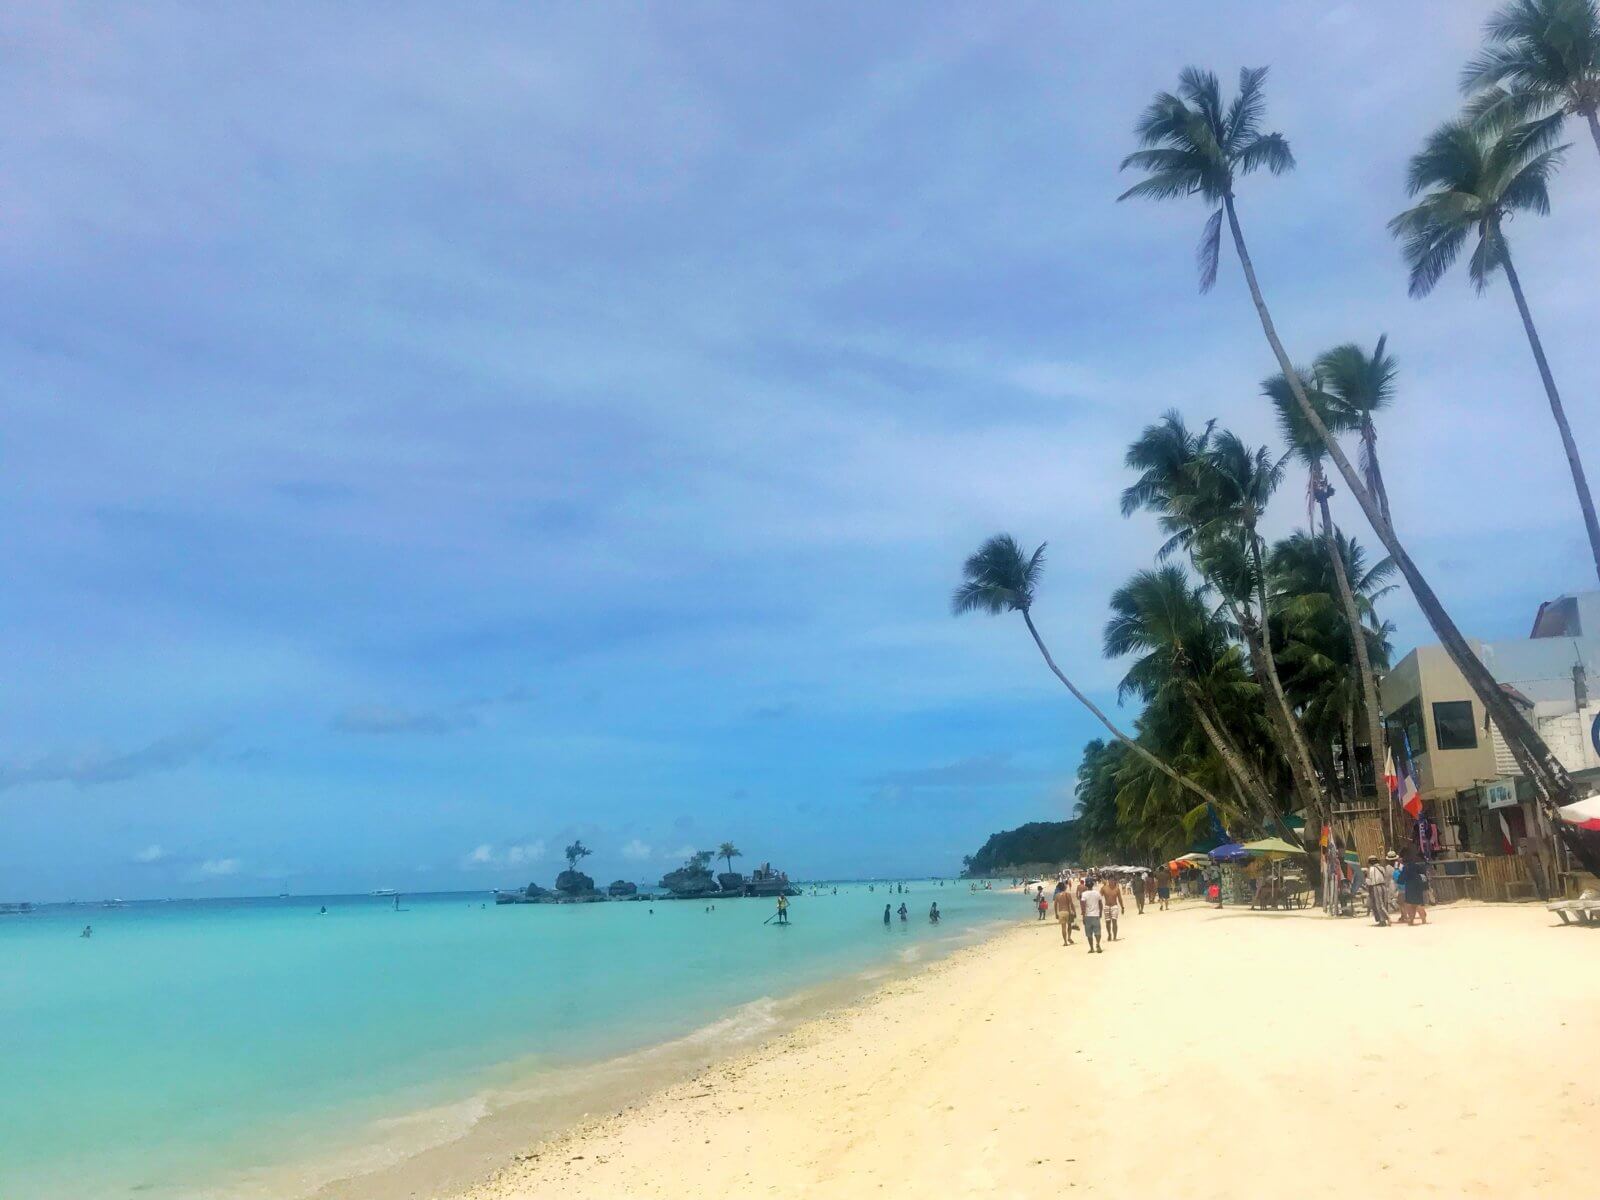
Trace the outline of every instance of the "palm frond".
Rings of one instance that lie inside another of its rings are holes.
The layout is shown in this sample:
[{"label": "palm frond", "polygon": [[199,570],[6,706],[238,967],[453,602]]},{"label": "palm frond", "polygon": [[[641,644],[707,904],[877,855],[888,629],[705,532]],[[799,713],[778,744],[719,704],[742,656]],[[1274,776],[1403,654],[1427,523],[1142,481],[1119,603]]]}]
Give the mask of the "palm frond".
[{"label": "palm frond", "polygon": [[1209,292],[1216,282],[1219,265],[1221,229],[1224,212],[1223,208],[1218,208],[1211,216],[1206,223],[1196,254],[1200,278],[1198,287],[1202,293]]}]

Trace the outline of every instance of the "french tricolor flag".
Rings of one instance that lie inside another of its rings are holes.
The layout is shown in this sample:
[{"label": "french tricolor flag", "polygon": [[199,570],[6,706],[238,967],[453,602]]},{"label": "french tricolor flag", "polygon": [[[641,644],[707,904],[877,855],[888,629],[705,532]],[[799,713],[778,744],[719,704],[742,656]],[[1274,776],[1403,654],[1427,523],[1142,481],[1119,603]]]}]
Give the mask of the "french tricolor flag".
[{"label": "french tricolor flag", "polygon": [[1410,817],[1415,819],[1421,815],[1423,805],[1416,779],[1415,766],[1410,754],[1409,742],[1407,738],[1406,770],[1400,781],[1399,801],[1401,806]]}]

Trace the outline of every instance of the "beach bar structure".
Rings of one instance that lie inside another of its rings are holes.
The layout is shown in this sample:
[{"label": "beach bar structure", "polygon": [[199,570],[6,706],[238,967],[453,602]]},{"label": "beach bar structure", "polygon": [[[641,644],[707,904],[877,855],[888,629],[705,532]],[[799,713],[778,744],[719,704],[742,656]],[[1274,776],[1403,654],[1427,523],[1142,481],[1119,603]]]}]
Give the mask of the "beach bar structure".
[{"label": "beach bar structure", "polygon": [[[1437,898],[1523,899],[1572,893],[1592,884],[1560,844],[1501,735],[1442,646],[1426,644],[1405,655],[1381,681],[1381,698],[1396,762],[1403,765],[1408,745],[1425,811],[1438,828],[1440,853],[1432,878]],[[1600,792],[1600,694],[1593,693],[1590,680],[1600,687],[1600,590],[1561,597],[1540,605],[1527,638],[1468,642],[1512,701],[1520,706],[1582,790]]]}]

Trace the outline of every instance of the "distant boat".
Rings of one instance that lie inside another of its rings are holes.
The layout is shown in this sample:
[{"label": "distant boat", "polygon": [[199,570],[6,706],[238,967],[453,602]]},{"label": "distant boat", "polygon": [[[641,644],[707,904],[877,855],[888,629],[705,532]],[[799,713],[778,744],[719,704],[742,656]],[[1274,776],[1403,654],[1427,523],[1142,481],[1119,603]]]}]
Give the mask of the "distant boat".
[{"label": "distant boat", "polygon": [[369,894],[375,897],[392,897],[398,895],[396,889],[390,888],[374,889]]},{"label": "distant boat", "polygon": [[0,902],[0,915],[22,915],[34,912],[32,902]]}]

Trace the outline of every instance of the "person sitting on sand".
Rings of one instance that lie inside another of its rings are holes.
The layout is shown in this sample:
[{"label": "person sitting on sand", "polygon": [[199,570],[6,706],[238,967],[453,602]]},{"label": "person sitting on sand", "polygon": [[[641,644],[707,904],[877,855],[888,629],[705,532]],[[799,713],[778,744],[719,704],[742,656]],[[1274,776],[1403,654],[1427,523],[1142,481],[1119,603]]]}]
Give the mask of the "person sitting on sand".
[{"label": "person sitting on sand", "polygon": [[1101,892],[1104,902],[1104,924],[1110,941],[1118,940],[1119,921],[1122,910],[1122,888],[1116,877],[1110,877],[1102,887]]},{"label": "person sitting on sand", "polygon": [[1073,944],[1072,931],[1076,923],[1076,909],[1071,888],[1064,882],[1057,884],[1054,899],[1055,914],[1061,929],[1064,947]]},{"label": "person sitting on sand", "polygon": [[1104,953],[1101,944],[1101,923],[1105,905],[1104,900],[1098,886],[1092,877],[1087,880],[1088,886],[1078,897],[1079,907],[1082,913],[1085,937],[1088,944],[1090,953]]}]

